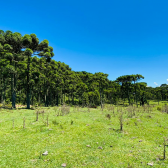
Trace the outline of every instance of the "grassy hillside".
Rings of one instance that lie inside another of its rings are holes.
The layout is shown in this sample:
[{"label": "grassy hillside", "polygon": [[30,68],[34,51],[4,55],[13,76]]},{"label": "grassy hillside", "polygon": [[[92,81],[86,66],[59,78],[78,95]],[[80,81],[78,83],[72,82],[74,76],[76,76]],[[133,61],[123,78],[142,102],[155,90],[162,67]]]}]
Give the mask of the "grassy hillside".
[{"label": "grassy hillside", "polygon": [[[108,168],[131,167],[135,168],[140,167],[150,167],[150,165],[163,168],[168,166],[168,151],[167,154],[167,158],[163,160],[164,138],[168,138],[168,114],[157,110],[159,110],[157,103],[153,102],[152,106],[145,106],[144,108],[126,107],[123,108],[119,107],[105,106],[103,112],[100,108],[96,109],[92,109],[75,107],[71,108],[67,107],[62,107],[40,108],[33,110],[19,109],[15,110],[5,109],[0,109],[0,167],[10,168],[13,167],[22,167],[28,168],[37,167],[41,168],[46,167],[61,167],[65,166],[69,168],[76,168],[83,167]],[[123,131],[120,131],[120,125],[121,121],[123,125]],[[48,150],[48,155],[44,155],[42,154]],[[37,119],[37,112],[38,114],[38,122]],[[164,105],[165,101],[161,104]]]}]

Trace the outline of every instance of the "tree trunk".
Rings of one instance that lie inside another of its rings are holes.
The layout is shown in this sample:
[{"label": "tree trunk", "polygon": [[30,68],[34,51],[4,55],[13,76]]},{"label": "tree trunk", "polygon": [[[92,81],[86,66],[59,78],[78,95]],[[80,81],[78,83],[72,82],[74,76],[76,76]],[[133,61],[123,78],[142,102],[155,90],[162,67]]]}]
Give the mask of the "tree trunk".
[{"label": "tree trunk", "polygon": [[13,98],[13,108],[16,108],[16,75],[14,73],[14,85]]},{"label": "tree trunk", "polygon": [[72,105],[74,105],[74,96],[72,91],[71,95],[72,99]]},{"label": "tree trunk", "polygon": [[70,102],[70,96],[68,92],[68,105]]},{"label": "tree trunk", "polygon": [[82,97],[82,109],[84,107],[84,103],[83,96]]},{"label": "tree trunk", "polygon": [[40,88],[38,96],[38,102],[40,105],[41,101],[40,103],[41,99],[40,94],[41,89],[41,85]]},{"label": "tree trunk", "polygon": [[12,104],[12,108],[15,108],[15,101],[14,88],[14,74],[11,74],[11,90]]},{"label": "tree trunk", "polygon": [[64,94],[64,104],[65,102],[65,92]]},{"label": "tree trunk", "polygon": [[31,103],[33,107],[34,104],[34,95],[33,88],[32,86],[31,93],[32,102]]},{"label": "tree trunk", "polygon": [[5,105],[6,97],[6,83],[5,82],[7,81],[4,81],[4,88],[3,101],[4,106]]},{"label": "tree trunk", "polygon": [[103,105],[102,98],[102,92],[100,90],[100,97],[101,109],[103,109]]},{"label": "tree trunk", "polygon": [[63,93],[61,88],[61,102],[62,106],[64,104],[63,101],[64,103],[63,97]]},{"label": "tree trunk", "polygon": [[6,95],[6,80],[4,78],[2,82],[3,82],[3,85],[0,86],[2,86],[1,95],[1,102],[4,106],[5,105]]},{"label": "tree trunk", "polygon": [[30,81],[29,77],[30,63],[30,57],[28,56],[27,70],[27,109],[30,109],[30,88],[29,79]]},{"label": "tree trunk", "polygon": [[135,82],[134,80],[135,92],[135,97],[136,105],[138,108],[137,96],[137,92]]},{"label": "tree trunk", "polygon": [[1,78],[1,103],[3,103],[3,78]]},{"label": "tree trunk", "polygon": [[56,99],[56,106],[58,106],[59,100],[58,101],[59,97],[58,99],[58,94],[57,92]]},{"label": "tree trunk", "polygon": [[130,106],[130,97],[128,88],[127,87],[128,92],[127,90],[128,94],[128,98],[129,104]]},{"label": "tree trunk", "polygon": [[49,88],[47,86],[46,97],[46,107],[50,106],[49,105]]},{"label": "tree trunk", "polygon": [[45,101],[45,107],[47,107],[46,100],[47,99],[46,96],[47,97],[45,92],[45,98],[44,97]]}]

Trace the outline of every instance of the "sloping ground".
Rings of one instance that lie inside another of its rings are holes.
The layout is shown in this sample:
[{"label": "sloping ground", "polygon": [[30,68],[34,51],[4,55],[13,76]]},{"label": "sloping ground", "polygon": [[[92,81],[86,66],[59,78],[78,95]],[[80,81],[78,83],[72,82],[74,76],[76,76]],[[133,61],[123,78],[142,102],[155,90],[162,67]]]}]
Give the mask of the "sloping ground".
[{"label": "sloping ground", "polygon": [[[75,108],[71,108],[69,114],[62,116],[57,115],[64,112],[68,113],[65,108],[46,108],[35,110],[28,110],[24,109],[16,110],[5,110],[1,109],[0,114],[0,167],[10,168],[13,167],[24,167],[26,168],[37,167],[41,168],[46,167],[60,167],[65,166],[70,168],[89,167],[101,168],[138,167],[150,167],[150,166],[163,168],[168,166],[168,159],[163,160],[163,147],[164,137],[168,137],[168,114],[153,110],[151,111],[146,108],[133,109],[130,107],[122,109],[120,108],[115,108],[113,114],[113,108],[107,108],[102,111],[99,109]],[[120,131],[120,124],[119,117],[122,112],[123,114],[123,132]],[[44,156],[41,154],[48,150],[48,155]],[[38,110],[38,121],[36,121],[36,113]],[[105,116],[110,113],[111,119]],[[47,126],[47,121],[49,125]]]}]

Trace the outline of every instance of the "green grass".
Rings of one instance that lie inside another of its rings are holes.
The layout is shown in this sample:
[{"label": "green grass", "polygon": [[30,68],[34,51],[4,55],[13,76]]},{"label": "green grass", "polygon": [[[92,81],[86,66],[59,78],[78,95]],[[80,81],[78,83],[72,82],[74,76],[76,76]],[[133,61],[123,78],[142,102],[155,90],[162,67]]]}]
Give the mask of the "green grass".
[{"label": "green grass", "polygon": [[[5,168],[11,167],[26,168],[38,167],[41,168],[45,167],[60,168],[63,163],[66,163],[66,167],[71,168],[87,167],[90,168],[126,168],[151,167],[147,164],[153,162],[153,167],[159,167],[161,168],[168,167],[168,150],[167,153],[167,159],[163,160],[163,147],[164,137],[168,137],[168,114],[160,112],[156,110],[157,105],[150,111],[144,111],[144,108],[135,109],[136,114],[131,117],[128,117],[128,112],[130,116],[132,108],[122,108],[124,120],[122,133],[120,130],[119,114],[121,110],[120,108],[115,108],[115,114],[109,106],[102,111],[100,109],[90,109],[90,113],[87,108],[71,108],[69,114],[62,116],[57,116],[61,108],[43,108],[45,112],[44,114],[39,114],[39,120],[36,121],[36,110],[30,110],[22,109],[12,110],[0,109],[0,167]],[[43,157],[42,153],[48,150],[48,155]],[[112,115],[110,120],[106,117],[107,114]],[[25,116],[25,128],[23,128],[23,119]],[[49,126],[46,125],[48,115]],[[86,146],[90,144],[90,148]],[[102,146],[102,150],[98,148]]]}]

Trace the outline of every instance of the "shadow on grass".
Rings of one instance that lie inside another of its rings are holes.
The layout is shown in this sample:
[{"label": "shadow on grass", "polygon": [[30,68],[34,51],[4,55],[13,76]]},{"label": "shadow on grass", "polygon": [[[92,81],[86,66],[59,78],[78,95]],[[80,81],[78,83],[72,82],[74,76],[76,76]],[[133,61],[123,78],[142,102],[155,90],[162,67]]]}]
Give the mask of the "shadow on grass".
[{"label": "shadow on grass", "polygon": [[0,110],[4,109],[7,110],[21,110],[25,109],[30,110],[36,110],[36,109],[32,107],[29,109],[25,108],[27,107],[14,108],[9,107],[5,106],[6,107],[0,107]]},{"label": "shadow on grass", "polygon": [[112,130],[117,133],[122,133],[124,132],[119,129],[115,129],[113,128]]}]

